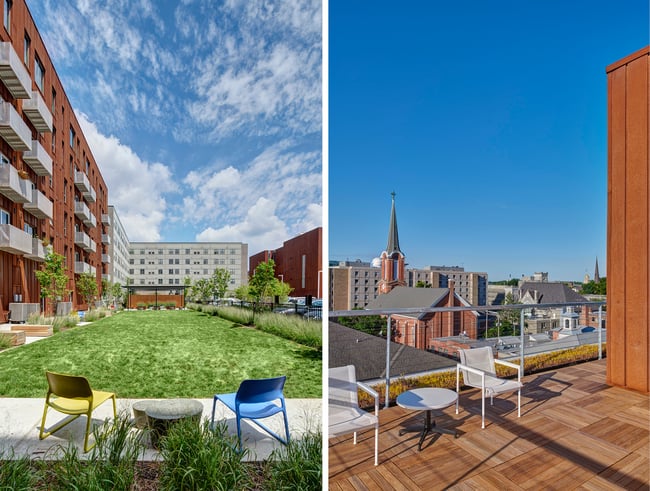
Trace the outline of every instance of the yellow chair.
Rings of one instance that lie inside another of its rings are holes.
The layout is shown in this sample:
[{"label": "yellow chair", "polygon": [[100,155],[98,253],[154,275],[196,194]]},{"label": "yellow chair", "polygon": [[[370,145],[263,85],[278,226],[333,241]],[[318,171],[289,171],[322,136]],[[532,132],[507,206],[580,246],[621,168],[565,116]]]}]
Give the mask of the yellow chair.
[{"label": "yellow chair", "polygon": [[[107,400],[112,399],[114,418],[117,418],[115,393],[92,390],[88,381],[85,377],[46,372],[48,384],[48,392],[46,398],[39,438],[41,441],[73,421],[81,415],[86,415],[87,419],[84,442],[84,452],[91,450],[95,445],[88,446],[88,440],[91,428],[92,414],[93,410]],[[65,418],[47,431],[45,431],[46,418],[48,407],[65,414],[75,416],[71,419]]]}]

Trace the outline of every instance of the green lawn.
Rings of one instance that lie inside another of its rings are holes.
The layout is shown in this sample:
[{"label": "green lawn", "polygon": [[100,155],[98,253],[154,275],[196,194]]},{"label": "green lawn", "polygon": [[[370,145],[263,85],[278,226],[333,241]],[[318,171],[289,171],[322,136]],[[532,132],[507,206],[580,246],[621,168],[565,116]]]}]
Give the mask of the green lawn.
[{"label": "green lawn", "polygon": [[243,379],[286,375],[285,396],[291,398],[320,398],[322,394],[322,365],[321,352],[249,327],[241,327],[221,318],[194,311],[136,311],[119,313],[85,326],[77,327],[31,344],[0,352],[0,397],[45,397],[47,387],[44,371],[48,370],[87,376],[94,389],[112,391],[120,398],[169,398],[178,397],[211,398],[215,393],[234,392]]}]

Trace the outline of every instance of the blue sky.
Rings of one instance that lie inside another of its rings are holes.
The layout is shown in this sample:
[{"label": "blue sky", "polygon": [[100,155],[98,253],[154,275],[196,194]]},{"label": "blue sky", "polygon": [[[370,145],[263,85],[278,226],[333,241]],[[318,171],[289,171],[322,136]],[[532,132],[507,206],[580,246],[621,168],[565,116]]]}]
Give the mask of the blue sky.
[{"label": "blue sky", "polygon": [[516,278],[539,271],[548,272],[550,281],[582,280],[586,272],[592,277],[597,256],[602,277],[606,272],[607,160],[607,91],[606,66],[650,44],[648,0],[606,1],[602,0],[470,1],[355,2],[329,1],[329,196],[329,258],[336,261],[361,259],[369,262],[386,248],[392,191],[396,191],[396,206],[401,248],[410,267],[433,265],[463,266],[466,270],[488,272],[490,280]]},{"label": "blue sky", "polygon": [[28,5],[109,188],[109,203],[115,205],[131,241],[247,241],[250,253],[280,247],[284,240],[322,225],[322,4],[316,0],[297,0],[270,2],[191,0],[114,0],[106,3],[89,0],[28,0]]}]

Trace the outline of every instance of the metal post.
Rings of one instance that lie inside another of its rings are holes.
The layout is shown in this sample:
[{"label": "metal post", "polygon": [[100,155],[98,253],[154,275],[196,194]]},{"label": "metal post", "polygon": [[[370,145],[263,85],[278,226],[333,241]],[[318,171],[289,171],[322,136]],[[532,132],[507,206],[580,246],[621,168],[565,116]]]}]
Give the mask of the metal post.
[{"label": "metal post", "polygon": [[521,375],[524,376],[524,356],[525,352],[524,337],[524,309],[522,308],[520,312],[520,344],[521,342],[520,349],[520,363]]},{"label": "metal post", "polygon": [[386,347],[386,367],[385,390],[385,408],[389,408],[389,401],[390,379],[390,353],[391,331],[392,333],[391,326],[392,322],[391,315],[388,315],[387,319],[386,340],[387,338]]},{"label": "metal post", "polygon": [[602,305],[599,306],[598,317],[598,359],[601,360],[602,358]]}]

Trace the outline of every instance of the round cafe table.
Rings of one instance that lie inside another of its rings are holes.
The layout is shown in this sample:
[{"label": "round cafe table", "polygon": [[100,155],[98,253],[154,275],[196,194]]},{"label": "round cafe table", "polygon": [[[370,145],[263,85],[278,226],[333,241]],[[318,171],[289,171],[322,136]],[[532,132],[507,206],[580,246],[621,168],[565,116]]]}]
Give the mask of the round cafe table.
[{"label": "round cafe table", "polygon": [[456,403],[458,396],[456,392],[448,389],[440,388],[421,388],[405,391],[397,397],[397,405],[409,410],[425,411],[424,426],[418,426],[408,427],[400,430],[400,436],[408,432],[421,432],[421,434],[417,450],[422,451],[422,444],[429,433],[447,434],[454,435],[457,439],[459,435],[455,430],[439,427],[432,418],[432,411],[446,408]]}]

